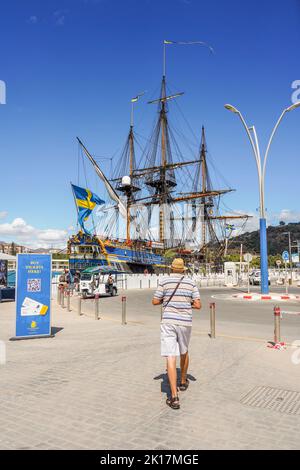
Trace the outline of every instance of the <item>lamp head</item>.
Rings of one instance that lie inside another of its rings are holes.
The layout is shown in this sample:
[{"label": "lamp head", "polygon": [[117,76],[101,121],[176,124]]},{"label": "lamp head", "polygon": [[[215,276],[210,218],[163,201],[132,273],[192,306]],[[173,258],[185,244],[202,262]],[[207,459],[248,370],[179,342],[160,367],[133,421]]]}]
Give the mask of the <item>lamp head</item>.
[{"label": "lamp head", "polygon": [[299,107],[300,107],[300,101],[297,102],[287,108],[286,109],[287,112],[289,112]]},{"label": "lamp head", "polygon": [[239,111],[233,106],[229,104],[226,104],[224,105],[225,109],[226,109],[234,113],[239,113]]}]

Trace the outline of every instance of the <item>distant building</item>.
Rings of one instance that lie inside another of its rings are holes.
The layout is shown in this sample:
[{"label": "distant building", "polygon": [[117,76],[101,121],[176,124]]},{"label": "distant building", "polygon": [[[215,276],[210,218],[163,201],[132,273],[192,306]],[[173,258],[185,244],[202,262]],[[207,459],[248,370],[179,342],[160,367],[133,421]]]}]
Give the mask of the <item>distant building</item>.
[{"label": "distant building", "polygon": [[3,253],[11,255],[15,255],[19,253],[26,253],[30,252],[30,249],[29,248],[22,245],[19,245],[13,242],[9,243],[2,241],[0,241],[0,253]]}]

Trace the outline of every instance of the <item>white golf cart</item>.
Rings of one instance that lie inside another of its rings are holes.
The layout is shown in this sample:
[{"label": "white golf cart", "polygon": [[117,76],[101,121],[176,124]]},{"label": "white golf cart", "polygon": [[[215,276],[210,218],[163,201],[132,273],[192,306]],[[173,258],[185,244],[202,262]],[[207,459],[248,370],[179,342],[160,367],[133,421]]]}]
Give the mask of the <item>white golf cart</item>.
[{"label": "white golf cart", "polygon": [[80,283],[80,292],[83,298],[96,295],[94,294],[115,296],[118,292],[117,283],[117,275],[122,274],[120,271],[112,270],[107,266],[100,266],[98,267],[94,267],[88,268],[81,272]]}]

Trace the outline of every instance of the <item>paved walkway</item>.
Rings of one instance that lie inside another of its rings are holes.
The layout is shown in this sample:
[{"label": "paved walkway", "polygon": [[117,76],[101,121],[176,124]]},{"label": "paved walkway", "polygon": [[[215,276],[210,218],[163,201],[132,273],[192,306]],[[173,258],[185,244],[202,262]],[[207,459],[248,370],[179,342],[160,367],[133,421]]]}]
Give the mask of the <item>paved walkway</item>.
[{"label": "paved walkway", "polygon": [[[166,407],[165,400],[168,387],[164,363],[159,354],[159,310],[150,321],[137,322],[133,320],[125,326],[120,325],[119,318],[94,320],[92,316],[78,316],[74,313],[58,308],[53,300],[53,326],[56,330],[56,338],[9,342],[8,338],[14,334],[14,303],[0,304],[0,339],[7,343],[7,364],[0,366],[0,449],[237,449],[300,449],[300,416],[244,405],[240,400],[256,386],[265,386],[300,392],[300,367],[291,363],[291,355],[295,350],[276,351],[268,349],[264,342],[235,340],[223,337],[212,340],[195,324],[191,347],[190,388],[180,395],[181,409],[177,412]],[[111,298],[104,304],[107,318],[110,314]]]}]

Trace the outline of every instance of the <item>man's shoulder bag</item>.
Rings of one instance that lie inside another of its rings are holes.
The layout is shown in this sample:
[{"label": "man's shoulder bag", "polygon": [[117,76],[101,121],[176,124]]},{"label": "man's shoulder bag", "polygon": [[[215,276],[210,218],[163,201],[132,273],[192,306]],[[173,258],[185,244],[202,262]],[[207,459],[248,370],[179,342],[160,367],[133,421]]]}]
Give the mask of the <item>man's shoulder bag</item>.
[{"label": "man's shoulder bag", "polygon": [[184,277],[183,275],[177,284],[173,292],[169,298],[165,306],[163,307],[166,308],[174,296],[180,284],[184,278]]}]

